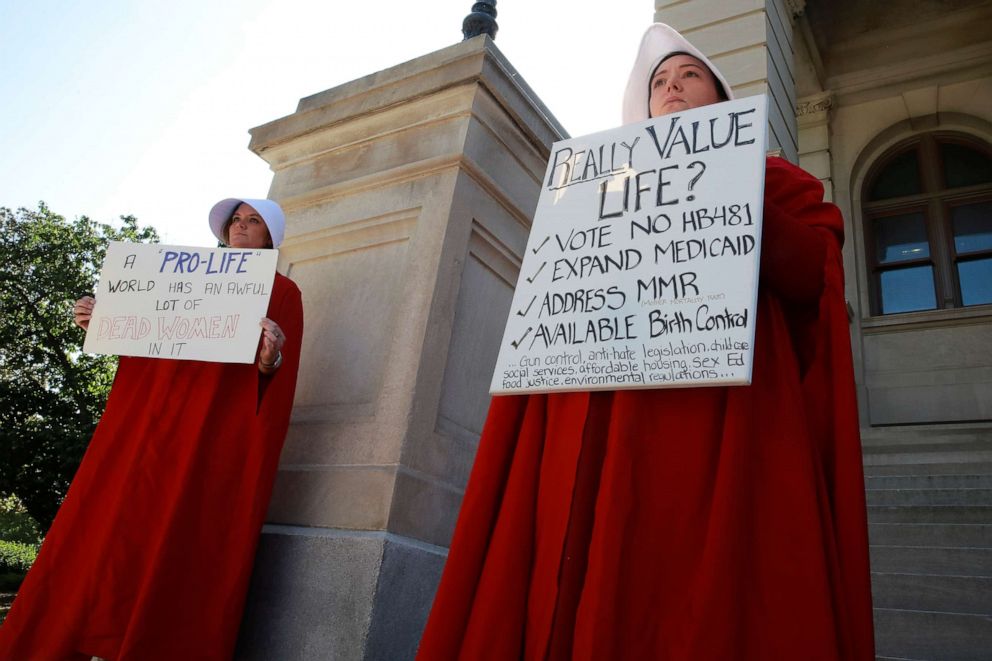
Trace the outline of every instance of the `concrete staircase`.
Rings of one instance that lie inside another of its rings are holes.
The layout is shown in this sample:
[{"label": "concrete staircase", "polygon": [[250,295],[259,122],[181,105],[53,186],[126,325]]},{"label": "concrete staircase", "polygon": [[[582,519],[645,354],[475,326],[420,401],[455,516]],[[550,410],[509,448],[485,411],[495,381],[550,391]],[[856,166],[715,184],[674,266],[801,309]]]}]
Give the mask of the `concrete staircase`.
[{"label": "concrete staircase", "polygon": [[887,428],[864,431],[862,438],[866,480],[877,659],[950,660],[992,660],[992,424]]}]

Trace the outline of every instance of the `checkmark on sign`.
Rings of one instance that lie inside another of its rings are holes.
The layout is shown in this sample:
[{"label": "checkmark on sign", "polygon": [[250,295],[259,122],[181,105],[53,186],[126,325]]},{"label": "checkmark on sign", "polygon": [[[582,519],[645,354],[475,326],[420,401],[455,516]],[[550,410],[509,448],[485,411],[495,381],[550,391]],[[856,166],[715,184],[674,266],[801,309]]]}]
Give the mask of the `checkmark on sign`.
[{"label": "checkmark on sign", "polygon": [[540,249],[550,240],[550,236],[549,236],[544,239],[544,240],[540,245],[533,249],[532,250],[533,254],[537,254]]},{"label": "checkmark on sign", "polygon": [[521,312],[522,311],[517,311],[516,315],[522,316],[526,316],[533,304],[536,300],[537,296],[535,295],[532,299],[531,301],[526,308]]},{"label": "checkmark on sign", "polygon": [[527,278],[528,283],[533,283],[546,265],[547,263],[548,262],[543,262],[539,268],[534,274],[532,277]]},{"label": "checkmark on sign", "polygon": [[528,328],[524,334],[519,340],[511,342],[512,346],[516,349],[518,348],[533,329],[532,327],[528,327]]}]

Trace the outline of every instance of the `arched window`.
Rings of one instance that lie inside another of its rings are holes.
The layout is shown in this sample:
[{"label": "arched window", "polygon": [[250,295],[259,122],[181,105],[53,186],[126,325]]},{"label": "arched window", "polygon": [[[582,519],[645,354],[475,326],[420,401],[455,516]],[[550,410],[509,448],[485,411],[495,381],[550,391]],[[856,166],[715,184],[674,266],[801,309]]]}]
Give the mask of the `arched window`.
[{"label": "arched window", "polygon": [[868,266],[870,270],[873,314],[886,314],[957,307],[992,303],[992,147],[963,134],[927,133],[896,145],[883,155],[869,171],[862,196]]}]

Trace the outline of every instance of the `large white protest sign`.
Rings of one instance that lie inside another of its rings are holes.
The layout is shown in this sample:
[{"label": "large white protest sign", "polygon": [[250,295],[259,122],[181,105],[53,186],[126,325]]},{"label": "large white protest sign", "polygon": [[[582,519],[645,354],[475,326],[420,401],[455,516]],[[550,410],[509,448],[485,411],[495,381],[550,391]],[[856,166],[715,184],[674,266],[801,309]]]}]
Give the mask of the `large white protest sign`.
[{"label": "large white protest sign", "polygon": [[766,98],[757,96],[689,110],[554,144],[490,388],[495,393],[750,384],[756,307],[765,156]]},{"label": "large white protest sign", "polygon": [[253,362],[260,335],[259,320],[265,316],[272,290],[278,250],[206,248],[111,242],[103,265],[94,311],[86,335],[84,350],[93,353],[238,363]]}]

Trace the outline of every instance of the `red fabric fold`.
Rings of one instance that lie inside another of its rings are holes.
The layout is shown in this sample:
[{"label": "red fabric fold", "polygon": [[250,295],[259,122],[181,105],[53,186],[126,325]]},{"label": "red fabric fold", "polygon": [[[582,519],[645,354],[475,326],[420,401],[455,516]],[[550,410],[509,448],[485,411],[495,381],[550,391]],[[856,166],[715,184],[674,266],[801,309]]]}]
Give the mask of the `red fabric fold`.
[{"label": "red fabric fold", "polygon": [[286,332],[282,366],[273,376],[261,376],[256,365],[122,357],[107,406],[63,504],[4,624],[0,628],[0,659],[12,661],[103,658],[121,660],[223,659],[232,656],[258,537],[265,516],[293,401],[303,328],[301,295],[293,281],[276,273],[268,314]]},{"label": "red fabric fold", "polygon": [[843,222],[837,208],[823,202],[820,182],[782,159],[770,158],[766,167],[766,199],[773,209],[776,238],[797,236],[803,252],[778,261],[764,277],[788,277],[791,260],[801,259],[812,300],[788,300],[764,280],[759,290],[753,380],[751,386],[499,397],[493,399],[443,575],[418,654],[420,661],[456,659],[763,659],[783,658],[867,660],[874,656],[865,510],[858,423],[840,256]]}]

